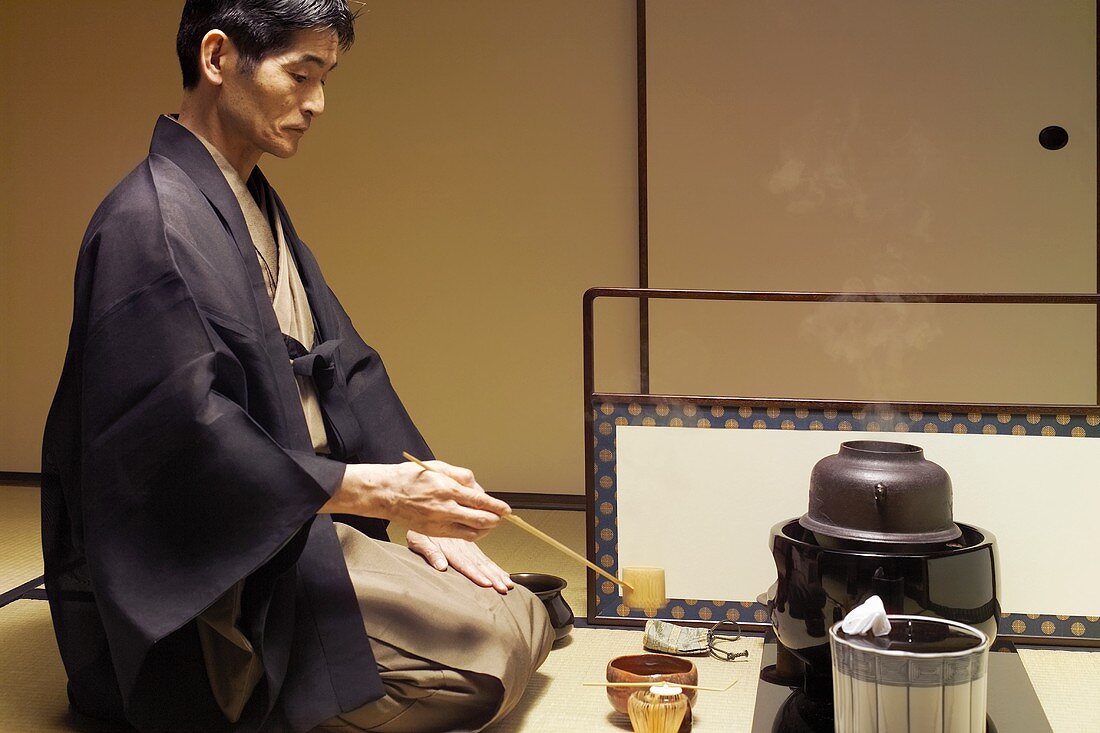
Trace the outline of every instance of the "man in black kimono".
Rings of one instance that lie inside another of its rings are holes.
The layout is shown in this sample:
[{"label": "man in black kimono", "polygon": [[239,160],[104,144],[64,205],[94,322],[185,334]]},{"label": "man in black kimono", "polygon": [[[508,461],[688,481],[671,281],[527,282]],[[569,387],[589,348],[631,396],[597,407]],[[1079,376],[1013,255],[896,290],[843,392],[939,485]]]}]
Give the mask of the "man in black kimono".
[{"label": "man in black kimono", "polygon": [[[387,731],[476,730],[507,713],[550,648],[551,631],[542,606],[470,543],[495,526],[510,509],[481,490],[470,471],[435,461],[431,473],[401,459],[402,451],[431,456],[391,386],[377,353],[363,343],[256,163],[264,152],[287,158],[324,106],[323,84],[353,36],[352,16],[342,0],[187,0],[177,42],[185,89],[179,117],[158,119],[148,158],[117,186],[93,216],[78,257],[70,346],[44,436],[42,507],[46,587],[74,708],[97,717],[125,720],[141,730]],[[409,525],[409,549],[384,542],[389,518]]]}]

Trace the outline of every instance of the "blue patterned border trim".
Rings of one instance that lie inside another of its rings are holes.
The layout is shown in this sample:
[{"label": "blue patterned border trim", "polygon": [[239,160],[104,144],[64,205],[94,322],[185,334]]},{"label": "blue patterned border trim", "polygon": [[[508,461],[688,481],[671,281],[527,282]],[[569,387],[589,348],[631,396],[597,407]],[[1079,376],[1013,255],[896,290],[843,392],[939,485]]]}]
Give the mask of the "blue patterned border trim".
[{"label": "blue patterned border trim", "polygon": [[[616,479],[616,427],[624,426],[688,427],[722,429],[820,430],[898,433],[913,432],[943,432],[1100,438],[1100,406],[1095,413],[1067,414],[1052,412],[926,412],[909,409],[876,408],[840,410],[746,404],[731,407],[693,402],[648,403],[596,401],[591,404],[594,441],[595,531],[594,560],[611,573],[618,574]],[[596,610],[599,617],[639,618],[656,617],[687,621],[714,622],[724,620],[769,623],[771,614],[765,605],[752,601],[672,599],[666,607],[656,612],[629,608],[622,604],[617,588],[609,581],[600,581],[596,588]],[[1045,638],[1100,640],[1100,617],[1004,613],[1001,617],[998,633]]]}]

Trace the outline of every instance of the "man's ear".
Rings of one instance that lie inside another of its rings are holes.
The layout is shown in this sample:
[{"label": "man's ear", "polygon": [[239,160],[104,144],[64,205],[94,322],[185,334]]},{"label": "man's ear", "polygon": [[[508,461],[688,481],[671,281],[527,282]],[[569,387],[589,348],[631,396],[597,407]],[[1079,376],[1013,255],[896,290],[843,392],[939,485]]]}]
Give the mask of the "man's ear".
[{"label": "man's ear", "polygon": [[231,41],[225,33],[216,29],[207,32],[200,43],[199,55],[200,75],[214,86],[220,86],[223,82],[225,71],[228,63],[235,61],[236,51]]}]

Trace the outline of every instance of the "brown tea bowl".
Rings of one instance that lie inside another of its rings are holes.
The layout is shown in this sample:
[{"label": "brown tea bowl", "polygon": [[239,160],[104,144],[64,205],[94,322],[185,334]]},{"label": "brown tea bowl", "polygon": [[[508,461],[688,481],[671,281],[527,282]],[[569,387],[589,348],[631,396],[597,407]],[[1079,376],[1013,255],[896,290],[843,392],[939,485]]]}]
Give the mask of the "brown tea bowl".
[{"label": "brown tea bowl", "polygon": [[[690,660],[663,654],[639,654],[616,657],[607,664],[606,676],[607,682],[650,682],[654,684],[666,682],[676,685],[698,685],[698,669]],[[646,688],[634,687],[606,687],[607,695],[613,708],[619,713],[627,714],[628,699],[633,693]],[[691,705],[694,705],[697,690],[686,688],[683,692]]]}]

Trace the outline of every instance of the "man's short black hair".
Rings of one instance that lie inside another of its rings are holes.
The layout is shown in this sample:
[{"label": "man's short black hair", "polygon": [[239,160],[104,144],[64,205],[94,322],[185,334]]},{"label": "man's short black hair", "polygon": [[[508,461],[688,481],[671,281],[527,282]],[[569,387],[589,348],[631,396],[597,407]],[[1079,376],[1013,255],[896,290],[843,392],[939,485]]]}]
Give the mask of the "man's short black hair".
[{"label": "man's short black hair", "polygon": [[219,29],[231,39],[241,54],[242,68],[247,72],[267,56],[281,51],[288,47],[295,32],[307,29],[329,29],[336,33],[341,51],[346,49],[353,43],[355,14],[350,11],[345,0],[186,0],[177,36],[176,46],[185,89],[193,89],[199,81],[199,50],[202,39],[210,30]]}]

